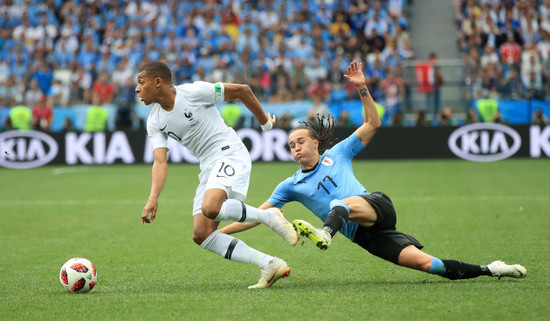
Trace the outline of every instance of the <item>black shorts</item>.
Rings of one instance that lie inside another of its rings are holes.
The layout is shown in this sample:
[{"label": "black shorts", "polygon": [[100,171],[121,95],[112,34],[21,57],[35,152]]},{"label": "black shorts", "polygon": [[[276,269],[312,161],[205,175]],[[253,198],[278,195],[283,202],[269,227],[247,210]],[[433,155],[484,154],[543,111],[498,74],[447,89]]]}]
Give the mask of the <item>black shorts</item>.
[{"label": "black shorts", "polygon": [[398,259],[399,255],[404,248],[410,245],[414,245],[419,249],[423,249],[423,245],[413,237],[404,233],[400,232],[396,230],[396,213],[392,201],[385,193],[377,191],[370,194],[359,195],[373,206],[377,214],[377,220],[375,224],[368,228],[359,226],[356,232],[354,242],[372,254],[388,261],[398,264]]}]

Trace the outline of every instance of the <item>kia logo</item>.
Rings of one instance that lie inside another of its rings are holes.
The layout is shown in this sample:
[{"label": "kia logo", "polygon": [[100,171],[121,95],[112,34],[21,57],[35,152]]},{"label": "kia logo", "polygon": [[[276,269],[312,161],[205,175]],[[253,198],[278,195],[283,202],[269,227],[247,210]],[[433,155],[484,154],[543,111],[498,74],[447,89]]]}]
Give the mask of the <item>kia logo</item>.
[{"label": "kia logo", "polygon": [[58,146],[56,141],[51,137],[44,133],[36,131],[9,131],[4,133],[0,133],[0,166],[18,169],[22,169],[38,167],[46,164],[53,160],[56,156],[58,152]]},{"label": "kia logo", "polygon": [[502,124],[490,123],[475,123],[458,128],[449,136],[448,145],[451,151],[457,156],[467,160],[481,162],[490,162],[505,159],[511,156],[517,152],[521,145],[521,137],[515,130]]}]

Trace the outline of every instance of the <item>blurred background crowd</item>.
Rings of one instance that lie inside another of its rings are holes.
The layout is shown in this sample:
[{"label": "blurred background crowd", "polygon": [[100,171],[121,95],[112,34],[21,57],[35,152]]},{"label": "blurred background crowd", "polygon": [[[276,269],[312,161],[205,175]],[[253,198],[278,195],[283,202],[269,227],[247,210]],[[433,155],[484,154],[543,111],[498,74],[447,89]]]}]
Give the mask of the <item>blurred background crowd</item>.
[{"label": "blurred background crowd", "polygon": [[[135,128],[136,114],[135,79],[140,63],[150,60],[163,60],[173,69],[175,84],[196,81],[247,83],[262,102],[275,103],[306,101],[310,104],[308,117],[330,111],[329,104],[359,99],[355,89],[342,79],[346,68],[353,59],[363,62],[369,88],[374,98],[380,103],[379,112],[388,118],[386,125],[399,125],[404,111],[416,111],[411,104],[411,75],[406,66],[415,56],[409,32],[408,8],[413,0],[274,0],[202,0],[198,1],[58,0],[4,0],[0,5],[0,110],[19,108],[20,112],[3,122],[4,130],[14,127],[13,120],[30,118],[30,127],[50,130],[54,110],[82,105],[89,106],[91,128],[104,130],[109,111],[101,111],[101,107],[114,106],[116,128]],[[550,0],[454,0],[458,49],[463,53],[465,86],[469,100],[503,97],[515,99],[534,98],[543,100],[549,95]],[[336,114],[340,126],[354,126],[345,107]],[[450,111],[443,107],[437,123],[444,124]],[[282,115],[282,126],[291,126],[291,115]],[[63,124],[63,130],[73,130],[70,117]],[[426,111],[418,110],[417,118],[422,118]],[[436,63],[437,55],[429,56]],[[414,124],[425,124],[421,119]]]},{"label": "blurred background crowd", "polygon": [[458,32],[458,46],[463,55],[465,70],[465,81],[469,89],[467,94],[474,99],[489,96],[513,99],[536,98],[542,100],[550,95],[550,0],[515,0],[483,0],[479,1],[469,0],[455,1],[456,24]]}]

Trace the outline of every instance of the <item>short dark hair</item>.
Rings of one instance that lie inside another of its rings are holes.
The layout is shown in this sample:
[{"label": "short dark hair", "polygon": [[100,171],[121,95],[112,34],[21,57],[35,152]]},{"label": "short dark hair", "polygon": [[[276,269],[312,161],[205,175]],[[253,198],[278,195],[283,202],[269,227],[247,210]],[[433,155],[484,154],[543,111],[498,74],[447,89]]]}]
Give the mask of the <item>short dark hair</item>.
[{"label": "short dark hair", "polygon": [[317,139],[319,141],[318,150],[319,154],[323,154],[326,150],[330,148],[332,144],[331,140],[334,132],[335,121],[333,116],[329,114],[325,117],[325,115],[321,115],[317,114],[317,124],[307,121],[299,121],[302,125],[293,129],[290,133],[300,129],[305,129],[308,131],[308,135],[313,139]]},{"label": "short dark hair", "polygon": [[148,77],[154,78],[159,77],[169,84],[172,84],[172,75],[171,71],[168,66],[164,63],[159,61],[151,61],[145,63],[140,67],[139,72],[145,72]]}]

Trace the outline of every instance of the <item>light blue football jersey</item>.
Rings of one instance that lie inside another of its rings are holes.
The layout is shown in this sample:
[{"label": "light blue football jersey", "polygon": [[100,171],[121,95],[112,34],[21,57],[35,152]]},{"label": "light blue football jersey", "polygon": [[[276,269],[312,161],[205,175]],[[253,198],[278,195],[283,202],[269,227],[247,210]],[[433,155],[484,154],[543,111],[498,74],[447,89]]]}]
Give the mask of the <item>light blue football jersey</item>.
[{"label": "light blue football jersey", "polygon": [[[366,189],[355,177],[352,166],[352,158],[365,148],[357,135],[354,133],[322,154],[318,166],[312,171],[303,173],[301,168],[292,176],[281,182],[275,189],[267,202],[281,209],[287,202],[296,201],[301,203],[324,222],[330,210],[330,201],[337,199],[342,199],[367,193]],[[358,225],[359,224],[350,221],[339,231],[353,242]]]}]

